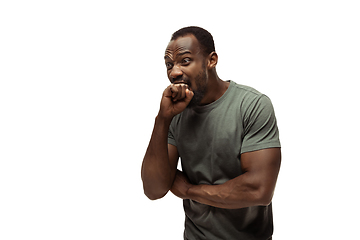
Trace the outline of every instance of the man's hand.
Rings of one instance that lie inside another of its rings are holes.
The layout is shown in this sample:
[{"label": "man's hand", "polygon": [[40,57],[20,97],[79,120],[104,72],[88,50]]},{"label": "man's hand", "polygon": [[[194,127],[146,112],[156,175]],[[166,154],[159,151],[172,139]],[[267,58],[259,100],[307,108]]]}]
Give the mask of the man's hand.
[{"label": "man's hand", "polygon": [[173,194],[180,198],[185,199],[187,199],[187,193],[190,187],[191,188],[193,186],[189,181],[185,174],[178,170],[177,171],[174,182],[170,190]]},{"label": "man's hand", "polygon": [[185,110],[185,109],[190,102],[194,94],[190,89],[189,91],[188,85],[184,84],[171,84],[164,90],[161,102],[160,107],[159,115],[167,119],[171,119],[171,118]]}]

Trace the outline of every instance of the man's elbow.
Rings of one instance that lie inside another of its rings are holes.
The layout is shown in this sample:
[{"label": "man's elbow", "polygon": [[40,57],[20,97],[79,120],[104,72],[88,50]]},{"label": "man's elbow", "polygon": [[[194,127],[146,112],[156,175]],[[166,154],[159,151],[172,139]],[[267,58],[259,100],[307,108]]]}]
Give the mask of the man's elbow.
[{"label": "man's elbow", "polygon": [[151,200],[156,200],[161,198],[165,196],[170,189],[171,186],[172,185],[167,182],[169,181],[161,180],[155,180],[146,176],[143,171],[141,177],[143,178],[142,179],[144,194]]},{"label": "man's elbow", "polygon": [[270,205],[271,201],[272,203],[273,191],[269,192],[271,191],[259,191],[257,200],[257,204],[260,206],[266,206]]},{"label": "man's elbow", "polygon": [[170,189],[170,186],[166,185],[168,184],[160,183],[156,184],[154,183],[150,184],[143,181],[143,185],[144,193],[150,200],[156,200],[164,197]]},{"label": "man's elbow", "polygon": [[272,203],[272,198],[262,198],[259,202],[259,206],[266,206],[270,205],[271,201]]},{"label": "man's elbow", "polygon": [[146,191],[144,188],[144,194],[151,200],[155,200],[163,198],[167,193],[169,191],[163,192],[158,192],[150,191]]}]

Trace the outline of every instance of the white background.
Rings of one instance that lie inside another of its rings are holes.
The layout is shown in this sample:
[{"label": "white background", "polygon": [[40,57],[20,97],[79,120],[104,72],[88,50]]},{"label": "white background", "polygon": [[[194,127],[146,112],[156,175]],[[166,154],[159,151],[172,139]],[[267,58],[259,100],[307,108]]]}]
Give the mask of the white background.
[{"label": "white background", "polygon": [[217,70],[220,78],[251,86],[268,95],[273,100],[281,136],[283,161],[273,202],[276,240],[299,239],[358,239],[359,216],[358,169],[359,122],[360,10],[358,1],[144,1],[4,1],[0,4],[0,239],[182,239],[184,217],[181,200],[170,194],[158,201],[150,201],[143,195],[140,174],[141,163],[150,137],[162,92],[168,84],[163,57],[164,51],[172,33],[182,27],[193,25],[204,27],[212,33],[219,58]]}]

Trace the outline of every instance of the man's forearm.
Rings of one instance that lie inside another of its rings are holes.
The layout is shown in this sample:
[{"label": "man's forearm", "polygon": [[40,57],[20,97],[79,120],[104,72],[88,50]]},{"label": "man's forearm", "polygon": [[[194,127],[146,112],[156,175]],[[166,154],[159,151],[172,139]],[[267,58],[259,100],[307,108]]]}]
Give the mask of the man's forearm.
[{"label": "man's forearm", "polygon": [[241,156],[242,171],[243,173],[239,176],[224,183],[219,185],[192,185],[183,173],[179,171],[177,172],[175,180],[171,190],[175,195],[183,199],[190,199],[204,204],[222,208],[234,209],[255,206],[265,206],[271,203],[281,163],[281,148],[269,148],[256,151],[243,153]]},{"label": "man's forearm", "polygon": [[186,198],[188,198],[203,204],[209,205],[220,208],[233,209],[255,206],[263,205],[267,205],[271,202],[272,192],[265,191],[262,186],[255,182],[251,184],[251,176],[246,176],[246,173],[225,183],[220,185],[193,185],[188,189]]},{"label": "man's forearm", "polygon": [[141,174],[143,182],[144,190],[145,194],[151,199],[155,199],[160,198],[165,195],[170,188],[175,175],[175,173],[170,166],[168,153],[167,142],[168,131],[171,120],[162,118],[160,117],[156,117],[153,132],[145,155],[143,161]]}]

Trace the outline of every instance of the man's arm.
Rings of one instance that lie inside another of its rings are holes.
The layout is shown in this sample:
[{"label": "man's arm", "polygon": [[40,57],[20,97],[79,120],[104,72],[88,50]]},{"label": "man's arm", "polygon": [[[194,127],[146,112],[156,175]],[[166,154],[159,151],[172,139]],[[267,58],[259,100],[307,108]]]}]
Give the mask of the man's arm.
[{"label": "man's arm", "polygon": [[153,131],[146,154],[145,154],[142,166],[142,176],[144,192],[149,199],[154,200],[165,196],[170,188],[175,176],[178,159],[178,155],[176,147],[171,145],[167,144],[168,131],[170,123],[163,119],[158,117],[156,117],[155,123]]},{"label": "man's arm", "polygon": [[235,209],[253,206],[267,205],[271,202],[276,183],[277,177],[279,172],[281,160],[281,148],[270,148],[241,154],[241,163],[243,174],[220,185],[191,185],[182,172],[178,171],[173,185],[171,191],[177,196],[184,199],[191,199],[200,203],[216,207],[230,209]]},{"label": "man's arm", "polygon": [[178,160],[178,152],[176,147],[167,143],[168,133],[169,128],[172,118],[177,114],[183,111],[189,103],[193,96],[193,92],[188,90],[187,84],[173,84],[168,87],[164,91],[158,116],[156,118],[152,135],[145,155],[143,161],[141,171],[141,175],[143,183],[144,192],[147,197],[153,200],[164,197],[171,187],[176,174],[176,168]]}]

